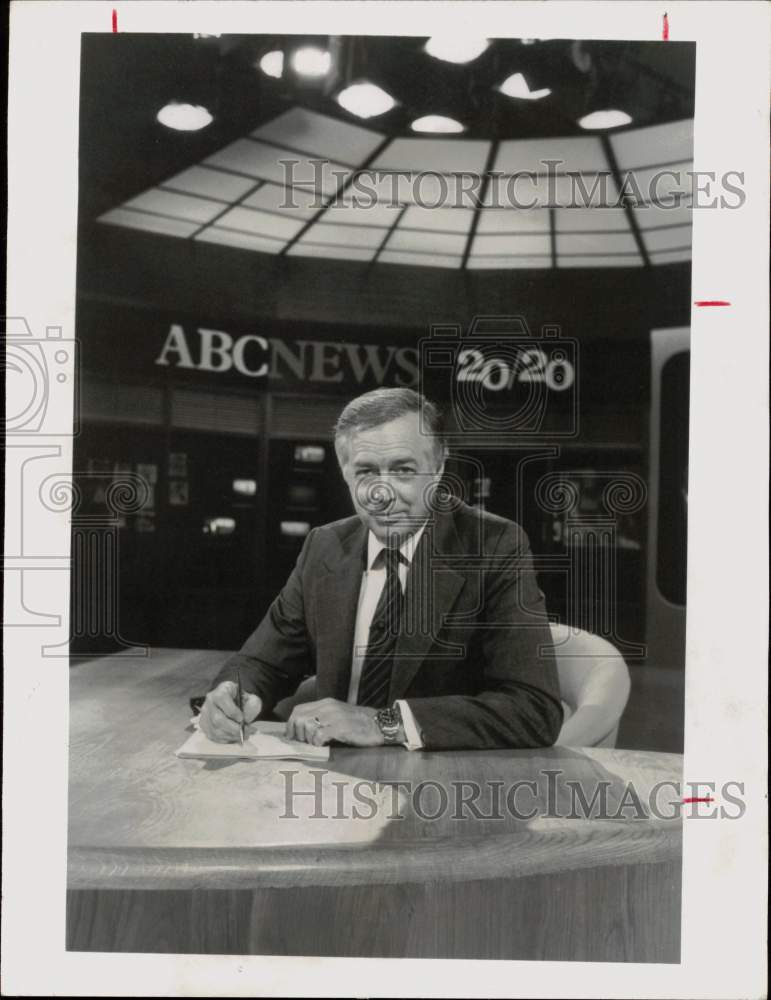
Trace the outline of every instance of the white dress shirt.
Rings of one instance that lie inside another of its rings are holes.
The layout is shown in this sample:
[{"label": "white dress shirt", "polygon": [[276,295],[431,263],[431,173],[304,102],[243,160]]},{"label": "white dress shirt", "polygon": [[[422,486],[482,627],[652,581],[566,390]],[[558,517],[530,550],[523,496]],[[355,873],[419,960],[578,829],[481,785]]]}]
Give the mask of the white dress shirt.
[{"label": "white dress shirt", "polygon": [[[360,588],[354,634],[351,677],[347,700],[348,704],[356,704],[361,674],[369,641],[369,631],[377,604],[386,580],[386,567],[381,561],[376,568],[374,562],[385,547],[370,530],[368,537],[368,543],[366,569],[363,574]],[[418,544],[425,528],[425,523],[400,546],[399,550],[403,558],[399,563],[398,569],[401,588],[405,591],[409,568]],[[418,727],[407,702],[399,699],[396,703],[400,709],[406,737],[403,745],[411,750],[421,749],[423,745]]]}]

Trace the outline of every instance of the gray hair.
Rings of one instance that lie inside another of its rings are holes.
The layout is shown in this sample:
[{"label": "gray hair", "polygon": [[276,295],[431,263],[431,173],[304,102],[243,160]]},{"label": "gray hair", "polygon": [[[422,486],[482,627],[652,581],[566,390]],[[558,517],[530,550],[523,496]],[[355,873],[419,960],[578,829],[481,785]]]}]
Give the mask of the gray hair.
[{"label": "gray hair", "polygon": [[446,457],[447,447],[442,414],[437,405],[412,388],[377,388],[357,397],[347,404],[339,416],[334,428],[335,447],[339,457],[341,448],[351,432],[368,429],[390,422],[410,413],[419,413],[422,418],[422,425],[434,439],[436,454],[440,460]]}]

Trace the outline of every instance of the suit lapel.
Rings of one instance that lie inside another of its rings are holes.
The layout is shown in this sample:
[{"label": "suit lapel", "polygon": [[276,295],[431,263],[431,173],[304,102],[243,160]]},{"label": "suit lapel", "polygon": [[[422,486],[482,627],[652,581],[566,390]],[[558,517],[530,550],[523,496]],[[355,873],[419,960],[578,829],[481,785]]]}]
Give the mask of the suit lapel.
[{"label": "suit lapel", "polygon": [[346,701],[350,680],[355,622],[357,611],[367,533],[360,521],[347,536],[339,541],[340,549],[330,552],[325,559],[328,572],[321,574],[315,583],[315,601],[317,609],[317,670],[318,698],[331,697]]},{"label": "suit lapel", "polygon": [[[396,648],[389,695],[389,704],[406,693],[414,677],[425,661],[446,616],[453,606],[465,582],[465,577],[454,569],[446,557],[460,553],[460,543],[451,514],[437,513],[427,526],[420,540],[408,574],[401,628]],[[444,656],[452,656],[452,649],[444,649]]]}]

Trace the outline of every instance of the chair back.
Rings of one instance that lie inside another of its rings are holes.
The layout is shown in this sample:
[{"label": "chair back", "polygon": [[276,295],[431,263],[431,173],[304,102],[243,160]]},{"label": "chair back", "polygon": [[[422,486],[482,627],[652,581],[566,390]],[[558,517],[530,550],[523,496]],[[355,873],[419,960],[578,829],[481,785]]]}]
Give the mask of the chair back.
[{"label": "chair back", "polygon": [[618,650],[608,641],[591,633],[560,624],[551,624],[551,630],[565,716],[556,744],[578,747],[593,746],[615,747],[619,723],[629,696],[631,685],[628,667]]}]

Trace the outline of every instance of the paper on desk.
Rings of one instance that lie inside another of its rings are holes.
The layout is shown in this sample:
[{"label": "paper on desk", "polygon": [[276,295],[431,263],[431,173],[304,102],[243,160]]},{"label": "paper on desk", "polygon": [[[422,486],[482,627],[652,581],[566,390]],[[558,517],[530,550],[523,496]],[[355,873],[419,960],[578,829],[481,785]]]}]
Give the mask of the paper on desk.
[{"label": "paper on desk", "polygon": [[220,743],[210,740],[200,729],[196,730],[176,752],[176,756],[183,758],[204,759],[219,758],[242,759],[282,759],[324,761],[329,760],[330,752],[328,746],[314,746],[303,742],[286,739],[282,734],[284,729],[283,723],[259,723],[252,726],[243,746],[239,743]]}]

